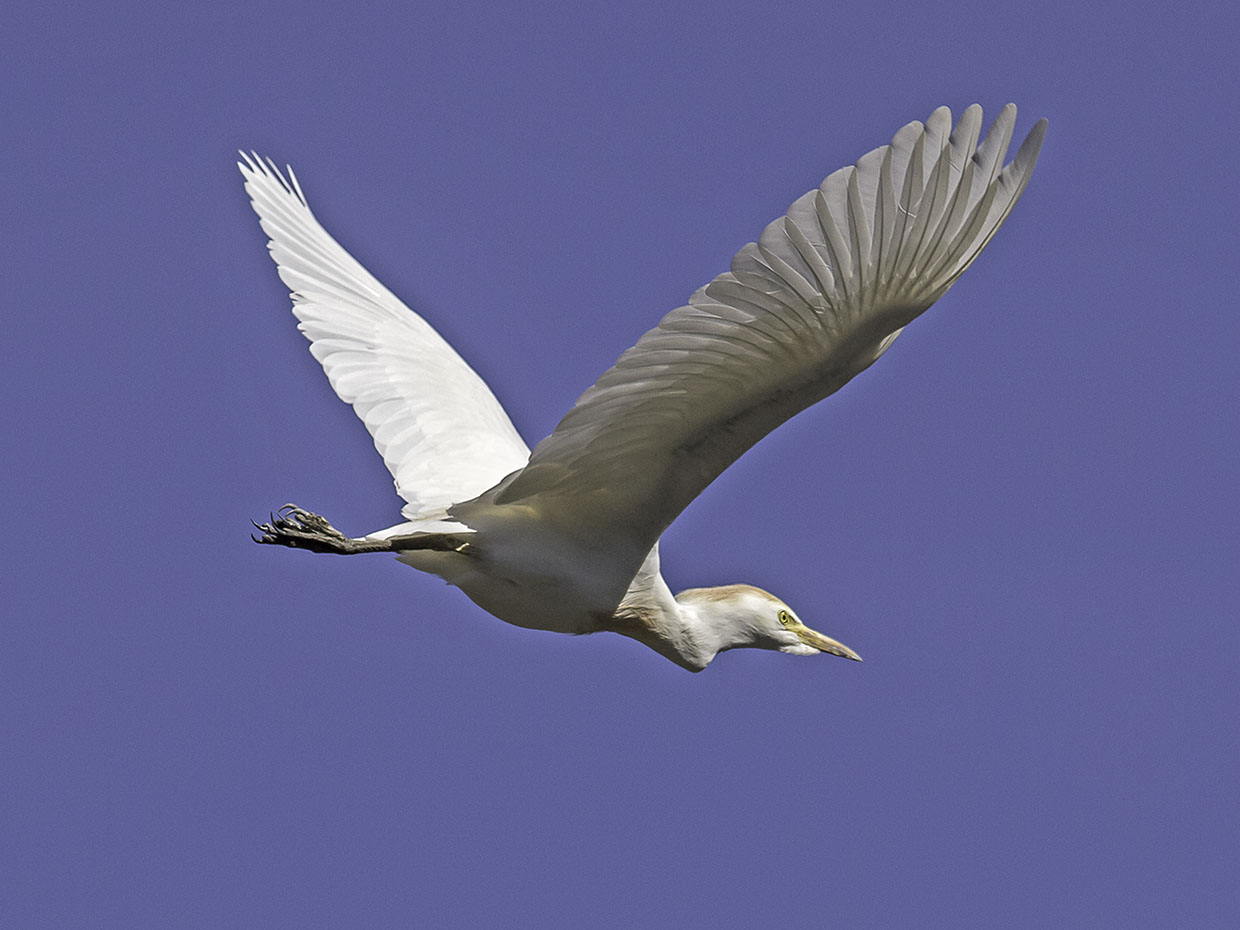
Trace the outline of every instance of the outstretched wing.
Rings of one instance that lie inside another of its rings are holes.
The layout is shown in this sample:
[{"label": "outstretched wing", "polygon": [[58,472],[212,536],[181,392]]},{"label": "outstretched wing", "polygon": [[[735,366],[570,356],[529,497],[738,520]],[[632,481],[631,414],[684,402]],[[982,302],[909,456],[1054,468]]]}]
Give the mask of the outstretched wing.
[{"label": "outstretched wing", "polygon": [[376,280],[323,229],[310,210],[291,167],[286,178],[270,160],[242,153],[241,173],[283,282],[289,287],[300,331],[311,341],[311,352],[321,364],[338,396],[351,405],[366,426],[395,481],[397,491],[407,504],[402,510],[409,520],[441,516],[449,505],[471,499],[526,464],[530,452],[487,385],[434,329]]},{"label": "outstretched wing", "polygon": [[930,306],[974,260],[1012,209],[1030,177],[1045,131],[1045,120],[1037,123],[1008,167],[1002,168],[1015,120],[1015,106],[1006,106],[979,146],[981,108],[968,107],[953,132],[947,107],[901,129],[890,144],[866,154],[856,165],[833,173],[734,257],[730,270],[696,292],[687,305],[672,311],[581,396],[551,435],[537,445],[527,467],[493,496],[494,503],[530,507],[565,533],[593,545],[623,547],[636,558],[645,553],[680,511],[750,446],[788,418],[830,394],[877,359],[909,322]]}]

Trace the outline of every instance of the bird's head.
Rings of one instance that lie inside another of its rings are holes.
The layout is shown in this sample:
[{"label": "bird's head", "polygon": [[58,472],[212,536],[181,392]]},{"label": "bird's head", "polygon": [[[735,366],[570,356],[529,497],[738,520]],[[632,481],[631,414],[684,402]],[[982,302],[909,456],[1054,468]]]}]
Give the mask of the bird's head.
[{"label": "bird's head", "polygon": [[757,587],[741,584],[718,587],[691,589],[676,595],[676,601],[691,618],[691,623],[716,653],[730,648],[749,647],[772,649],[795,655],[813,655],[828,653],[861,662],[861,657],[847,646],[806,626],[791,608],[780,599]]}]

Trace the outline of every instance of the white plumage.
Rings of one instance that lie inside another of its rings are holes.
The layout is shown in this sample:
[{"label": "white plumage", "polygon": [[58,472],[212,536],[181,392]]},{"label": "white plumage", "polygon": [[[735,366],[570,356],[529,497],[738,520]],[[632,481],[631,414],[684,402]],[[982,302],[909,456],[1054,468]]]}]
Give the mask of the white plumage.
[{"label": "white plumage", "polygon": [[981,108],[968,107],[953,131],[947,108],[902,128],[891,142],[826,178],[734,257],[731,267],[670,313],[596,381],[531,454],[489,388],[442,338],[341,248],[316,221],[290,168],[287,178],[269,161],[246,155],[240,169],[302,329],[335,389],[365,423],[405,502],[405,522],[361,539],[347,539],[318,516],[290,507],[261,528],[261,541],[331,552],[396,551],[403,561],[455,583],[483,608],[516,625],[574,633],[613,630],[640,640],[684,667],[700,671],[724,648],[755,646],[802,654],[825,652],[857,658],[850,649],[806,627],[780,599],[749,585],[690,590],[674,598],[658,572],[658,538],[684,507],[745,450],[786,419],[833,392],[880,357],[908,323],[938,299],[977,256],[1017,202],[1033,170],[1047,123],[1037,123],[1010,164],[1003,166],[1015,119],[1015,106],[1007,105],[980,144]]}]

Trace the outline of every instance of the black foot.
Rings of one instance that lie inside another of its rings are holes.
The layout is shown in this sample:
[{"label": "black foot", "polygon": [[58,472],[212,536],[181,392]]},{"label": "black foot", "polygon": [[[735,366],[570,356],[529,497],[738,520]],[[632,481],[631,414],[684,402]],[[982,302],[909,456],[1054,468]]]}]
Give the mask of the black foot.
[{"label": "black foot", "polygon": [[262,536],[251,536],[255,542],[280,545],[317,552],[341,554],[350,554],[366,551],[374,551],[378,548],[373,541],[351,539],[333,527],[325,518],[287,503],[278,512],[278,516],[270,514],[270,523],[254,524]]}]

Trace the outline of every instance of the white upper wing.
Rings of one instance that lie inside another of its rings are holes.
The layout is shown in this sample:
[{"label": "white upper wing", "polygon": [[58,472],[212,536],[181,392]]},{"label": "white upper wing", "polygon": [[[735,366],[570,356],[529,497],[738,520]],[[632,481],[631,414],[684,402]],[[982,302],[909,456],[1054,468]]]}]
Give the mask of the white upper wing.
[{"label": "white upper wing", "polygon": [[402,511],[409,520],[440,517],[451,504],[471,499],[526,464],[530,452],[487,385],[434,329],[393,295],[341,247],[315,219],[290,168],[287,179],[271,161],[241,153],[245,162],[238,164],[283,282],[291,289],[294,313],[337,394],[352,406],[370,432],[402,498],[408,502]]},{"label": "white upper wing", "polygon": [[532,507],[567,534],[595,546],[622,547],[636,558],[645,553],[680,511],[745,450],[788,418],[838,389],[883,353],[903,327],[939,298],[980,252],[1013,207],[1029,179],[1044,135],[1045,120],[1034,126],[1012,163],[1002,169],[1015,118],[1015,106],[1007,106],[979,147],[981,107],[967,108],[954,132],[947,108],[899,130],[890,145],[872,151],[851,167],[835,172],[734,257],[730,270],[696,292],[687,305],[672,311],[593,385],[534,451],[527,468],[490,496],[495,503]]}]

